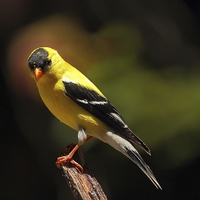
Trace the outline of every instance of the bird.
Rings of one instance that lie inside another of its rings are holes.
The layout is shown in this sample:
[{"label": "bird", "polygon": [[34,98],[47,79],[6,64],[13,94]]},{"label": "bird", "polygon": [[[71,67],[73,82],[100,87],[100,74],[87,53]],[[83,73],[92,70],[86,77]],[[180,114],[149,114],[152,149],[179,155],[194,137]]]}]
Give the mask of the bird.
[{"label": "bird", "polygon": [[73,160],[74,153],[84,144],[92,138],[96,138],[106,143],[127,157],[136,164],[151,181],[157,189],[162,189],[151,169],[145,162],[134,146],[135,144],[145,151],[147,154],[151,155],[151,152],[148,146],[129,128],[124,119],[118,111],[95,85],[84,75],[77,69],[63,59],[55,49],[48,47],[39,47],[32,52],[28,58],[28,64],[31,75],[34,79],[41,98],[46,106],[54,116],[62,122],[78,132],[78,142],[68,155],[65,155],[57,158],[56,165],[58,166],[66,162],[70,162],[82,171],[84,170],[80,164]]}]

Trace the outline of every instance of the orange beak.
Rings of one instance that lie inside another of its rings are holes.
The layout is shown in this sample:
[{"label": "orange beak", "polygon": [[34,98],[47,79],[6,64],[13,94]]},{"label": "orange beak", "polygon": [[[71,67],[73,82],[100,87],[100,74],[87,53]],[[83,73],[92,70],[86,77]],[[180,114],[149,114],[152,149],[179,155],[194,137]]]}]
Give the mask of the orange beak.
[{"label": "orange beak", "polygon": [[34,71],[33,71],[35,76],[36,82],[44,75],[44,73],[41,69],[37,68],[35,68]]}]

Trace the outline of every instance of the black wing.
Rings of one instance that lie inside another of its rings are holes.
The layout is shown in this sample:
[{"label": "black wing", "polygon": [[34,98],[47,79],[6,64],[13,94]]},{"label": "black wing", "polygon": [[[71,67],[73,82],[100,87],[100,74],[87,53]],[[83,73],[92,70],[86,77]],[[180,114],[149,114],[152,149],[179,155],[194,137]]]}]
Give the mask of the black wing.
[{"label": "black wing", "polygon": [[149,149],[146,144],[144,144],[142,140],[133,133],[126,124],[123,118],[122,117],[111,103],[104,97],[103,97],[96,92],[94,91],[79,85],[72,82],[67,82],[63,81],[64,87],[65,85],[65,89],[64,93],[75,102],[90,113],[115,130],[117,130],[118,131],[114,132],[116,134],[132,143],[132,144],[135,143],[143,149],[149,154],[151,154]]}]

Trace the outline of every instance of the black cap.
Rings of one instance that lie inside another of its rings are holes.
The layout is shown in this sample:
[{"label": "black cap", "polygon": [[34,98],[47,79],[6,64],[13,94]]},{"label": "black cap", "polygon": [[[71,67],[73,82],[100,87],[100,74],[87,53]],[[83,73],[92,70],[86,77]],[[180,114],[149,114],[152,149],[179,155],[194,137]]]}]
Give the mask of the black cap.
[{"label": "black cap", "polygon": [[38,68],[42,70],[43,71],[45,71],[46,67],[50,66],[51,65],[51,61],[48,57],[49,54],[48,53],[45,49],[41,48],[40,48],[36,50],[35,50],[29,58],[28,61],[28,65],[32,72],[35,68]]}]

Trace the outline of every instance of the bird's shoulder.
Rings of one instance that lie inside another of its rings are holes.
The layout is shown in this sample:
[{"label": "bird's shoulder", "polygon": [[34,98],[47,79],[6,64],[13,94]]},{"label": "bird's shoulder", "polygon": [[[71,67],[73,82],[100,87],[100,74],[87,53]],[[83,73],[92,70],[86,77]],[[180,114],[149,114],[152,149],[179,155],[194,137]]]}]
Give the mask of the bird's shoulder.
[{"label": "bird's shoulder", "polygon": [[106,124],[114,128],[126,128],[127,126],[124,120],[117,110],[115,108],[110,102],[98,89],[94,84],[87,79],[86,82],[78,82],[73,80],[67,76],[63,76],[62,81],[62,82],[64,86],[64,93],[79,105],[89,112],[90,113],[102,121]]}]

